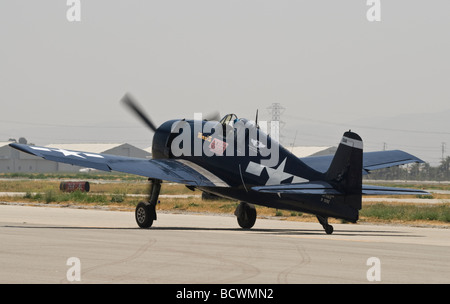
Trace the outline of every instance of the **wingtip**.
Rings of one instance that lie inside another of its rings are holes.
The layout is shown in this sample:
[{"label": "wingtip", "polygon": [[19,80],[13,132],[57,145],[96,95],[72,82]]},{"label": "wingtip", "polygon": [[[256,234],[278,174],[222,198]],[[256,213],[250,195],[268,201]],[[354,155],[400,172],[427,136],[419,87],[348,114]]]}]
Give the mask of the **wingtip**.
[{"label": "wingtip", "polygon": [[9,146],[22,152],[32,155],[36,155],[37,154],[33,153],[28,149],[26,149],[30,146],[24,144],[12,143],[8,145]]},{"label": "wingtip", "polygon": [[9,146],[13,148],[21,150],[21,146],[23,145],[15,143],[10,143]]}]

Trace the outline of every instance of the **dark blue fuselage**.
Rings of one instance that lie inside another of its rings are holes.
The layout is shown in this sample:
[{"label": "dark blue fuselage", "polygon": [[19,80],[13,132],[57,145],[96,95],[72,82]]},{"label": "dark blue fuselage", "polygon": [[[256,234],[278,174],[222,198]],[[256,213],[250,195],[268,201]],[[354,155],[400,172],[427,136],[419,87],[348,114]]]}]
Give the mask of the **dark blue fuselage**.
[{"label": "dark blue fuselage", "polygon": [[254,125],[243,120],[240,128],[235,122],[234,126],[226,125],[216,122],[185,120],[172,120],[164,123],[155,132],[152,149],[154,159],[164,159],[169,158],[185,160],[198,166],[226,183],[229,187],[199,187],[197,189],[226,198],[274,208],[291,210],[341,218],[351,221],[356,221],[358,217],[358,211],[338,202],[339,198],[334,198],[332,203],[327,200],[323,200],[323,195],[298,195],[263,193],[252,190],[254,186],[272,185],[324,180],[324,173],[315,170],[308,166],[299,159]]}]

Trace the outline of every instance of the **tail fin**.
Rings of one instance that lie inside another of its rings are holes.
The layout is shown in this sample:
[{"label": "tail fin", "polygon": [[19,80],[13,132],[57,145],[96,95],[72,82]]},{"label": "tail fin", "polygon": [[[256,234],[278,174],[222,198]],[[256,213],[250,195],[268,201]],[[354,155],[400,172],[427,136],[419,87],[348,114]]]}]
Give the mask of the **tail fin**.
[{"label": "tail fin", "polygon": [[337,190],[346,194],[345,199],[345,204],[349,205],[353,208],[357,210],[361,209],[362,177],[363,147],[363,142],[361,138],[358,134],[349,131],[344,133],[343,137],[328,170],[325,174],[326,180]]}]

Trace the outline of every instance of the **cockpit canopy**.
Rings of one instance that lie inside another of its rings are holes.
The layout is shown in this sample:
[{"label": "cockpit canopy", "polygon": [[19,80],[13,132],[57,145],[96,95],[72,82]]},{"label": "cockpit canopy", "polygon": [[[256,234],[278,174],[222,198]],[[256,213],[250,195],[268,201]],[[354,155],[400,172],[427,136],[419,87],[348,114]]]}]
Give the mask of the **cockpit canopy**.
[{"label": "cockpit canopy", "polygon": [[232,127],[233,127],[235,121],[239,119],[238,118],[236,114],[226,114],[220,121],[220,123],[223,125],[228,125]]},{"label": "cockpit canopy", "polygon": [[[220,123],[223,131],[223,136],[225,137],[227,133],[234,132],[240,133],[241,132],[246,132],[248,138],[248,133],[250,129],[259,129],[259,128],[254,121],[249,121],[248,119],[244,118],[238,118],[236,114],[231,113],[224,116],[219,122]],[[256,132],[255,135],[256,137]]]},{"label": "cockpit canopy", "polygon": [[255,123],[254,122],[244,118],[238,118],[236,114],[231,113],[224,116],[219,122],[220,123],[225,127],[226,126],[233,128],[234,128],[237,121],[244,123],[242,124],[248,127],[250,123],[250,125],[255,125]]}]

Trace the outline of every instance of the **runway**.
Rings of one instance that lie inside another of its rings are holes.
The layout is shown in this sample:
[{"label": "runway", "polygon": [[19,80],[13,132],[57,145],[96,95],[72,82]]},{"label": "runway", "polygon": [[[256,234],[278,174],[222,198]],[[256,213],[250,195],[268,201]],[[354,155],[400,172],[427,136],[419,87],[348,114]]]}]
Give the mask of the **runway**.
[{"label": "runway", "polygon": [[[219,284],[234,283],[278,284],[297,283],[450,283],[450,229],[403,226],[355,224],[334,224],[334,234],[326,235],[318,223],[292,222],[268,219],[258,219],[252,230],[239,229],[234,216],[178,214],[158,213],[158,219],[150,230],[137,229],[133,212],[0,205],[0,283],[69,283],[71,264],[67,264],[69,258],[74,257],[79,260],[80,283],[215,283]],[[379,281],[369,281],[375,264],[366,264],[371,257],[378,258]]]}]

